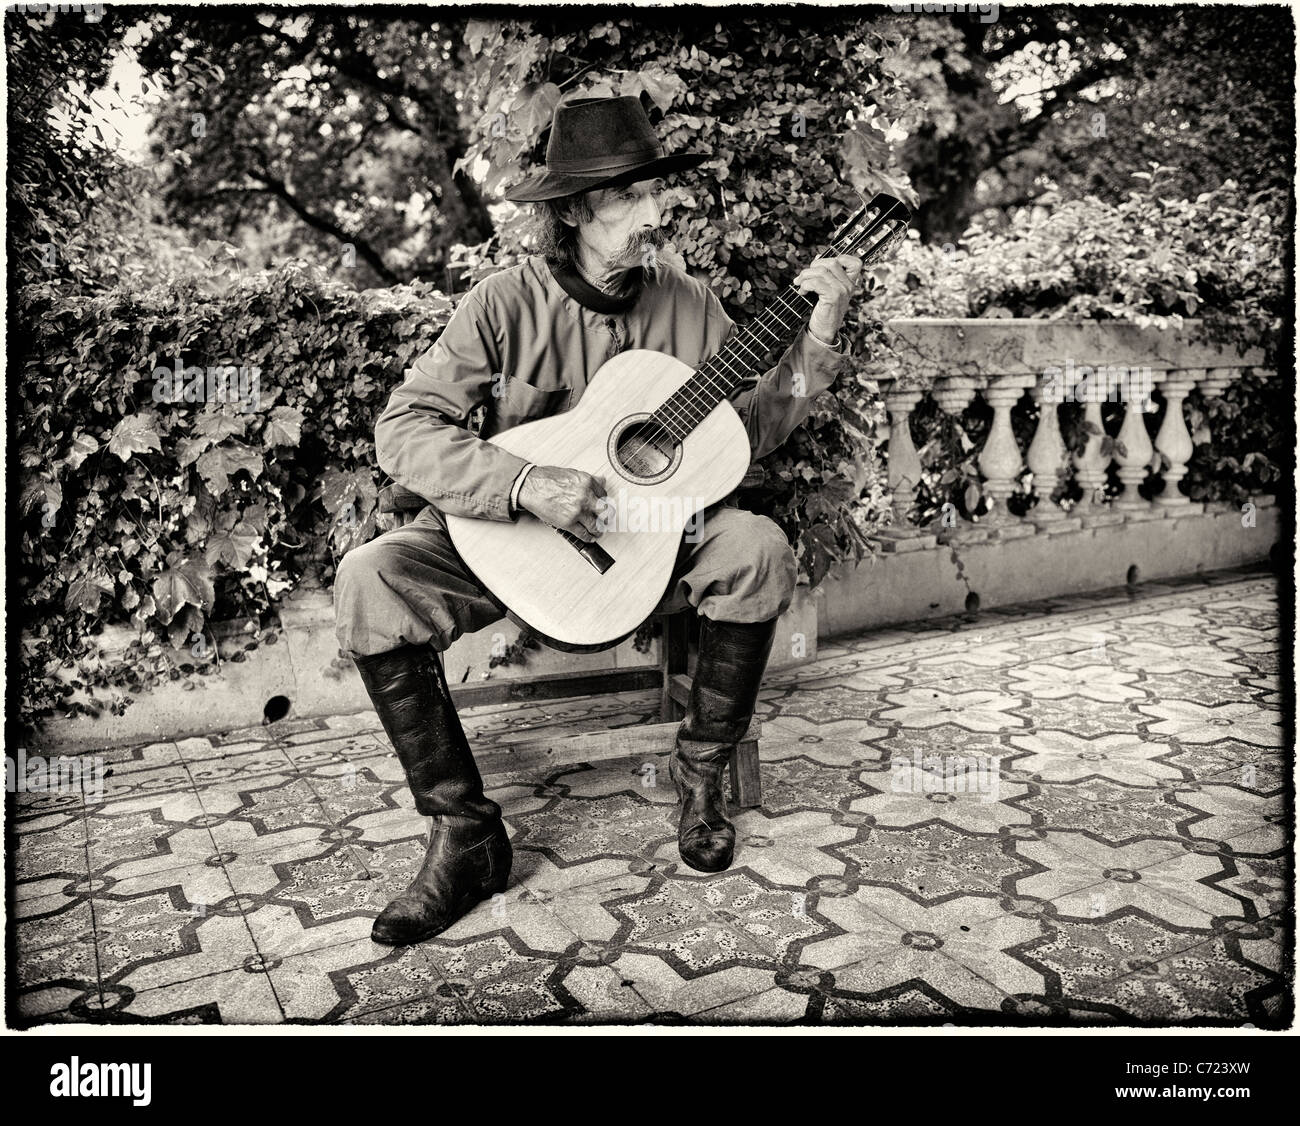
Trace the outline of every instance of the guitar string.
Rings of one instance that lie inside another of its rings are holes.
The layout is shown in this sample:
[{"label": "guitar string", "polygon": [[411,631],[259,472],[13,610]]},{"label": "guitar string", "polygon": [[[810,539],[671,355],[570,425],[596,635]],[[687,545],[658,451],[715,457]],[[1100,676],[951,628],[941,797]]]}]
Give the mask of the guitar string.
[{"label": "guitar string", "polygon": [[[774,341],[780,341],[780,336],[773,332],[769,325],[751,323],[734,335],[722,348],[692,375],[692,380],[698,379],[711,391],[721,391],[719,398],[696,417],[692,410],[704,401],[700,399],[680,398],[685,385],[676,391],[650,415],[646,425],[652,436],[640,438],[639,443],[623,454],[629,461],[665,435],[675,443],[683,440],[725,396],[726,382],[714,387],[714,379],[722,379],[722,372],[715,375],[708,369],[714,365],[726,369],[734,358],[727,353],[740,342],[738,338],[761,327],[772,334]],[[745,379],[752,365],[728,372],[738,383]],[[765,309],[759,318],[770,315],[775,316],[774,305],[784,305],[786,300],[783,295]],[[799,323],[787,324],[777,316],[777,322],[787,333]],[[786,312],[799,313],[798,308],[787,308]],[[672,423],[682,426],[678,434]],[[762,363],[762,357],[758,357],[756,363]]]},{"label": "guitar string", "polygon": [[[726,396],[728,389],[724,373],[736,380],[736,385],[743,381],[755,365],[745,364],[734,354],[737,347],[744,348],[761,365],[765,354],[757,354],[746,346],[745,339],[764,330],[772,336],[774,345],[783,338],[764,319],[771,315],[785,334],[791,331],[803,320],[813,302],[789,286],[750,323],[740,330],[712,357],[650,415],[648,430],[659,432],[643,438],[622,456],[631,460],[666,434],[674,444],[684,440]],[[829,248],[814,258],[814,262],[830,256],[846,253],[873,233],[869,231],[852,236],[847,233],[834,240]],[[887,219],[875,229],[884,232],[881,240],[866,252],[870,254],[883,248],[898,230],[885,230],[885,224],[898,221]],[[720,393],[712,403],[687,388],[697,381],[711,393]],[[742,366],[738,377],[735,371],[725,371],[733,356]],[[793,323],[787,324],[777,312],[778,308],[797,317]],[[676,434],[670,422],[685,423],[681,435]],[[725,370],[715,375],[708,369],[716,364]],[[695,418],[694,409],[701,406],[699,416]],[[712,384],[715,378],[721,380],[719,387]],[[666,417],[658,417],[667,410]]]},{"label": "guitar string", "polygon": [[[666,432],[674,441],[680,441],[705,419],[710,411],[763,360],[765,352],[799,325],[813,303],[801,294],[789,293],[782,295],[703,366],[654,413],[651,428],[660,432],[644,439],[628,453],[631,457]],[[756,353],[750,343],[756,342],[764,354]],[[746,363],[742,351],[754,359],[752,363]],[[794,314],[788,323],[780,313]],[[775,332],[772,321],[782,329],[781,333]],[[762,339],[764,332],[771,337],[770,343]]]},{"label": "guitar string", "polygon": [[[692,379],[702,377],[706,384],[711,384],[714,377],[707,369],[716,362],[720,366],[725,367],[729,359],[726,352],[738,343],[743,347],[745,335],[752,330],[756,333],[759,328],[766,329],[773,337],[774,341],[780,341],[780,336],[763,323],[763,318],[773,315],[783,330],[787,332],[795,327],[784,322],[776,311],[776,306],[785,304],[787,300],[786,293],[793,287],[787,287],[776,300],[763,309],[753,323],[740,330],[722,348],[693,374]],[[707,410],[697,419],[692,419],[689,413],[684,413],[688,405],[684,403],[680,409],[683,413],[679,413],[679,408],[672,406],[673,401],[684,388],[686,383],[650,415],[661,431],[665,431],[674,441],[680,441],[707,416]],[[687,421],[687,427],[679,437],[667,424],[668,419],[658,419],[659,413],[668,409],[669,417],[679,421]],[[642,444],[627,453],[629,457],[641,452],[654,439],[643,439]],[[834,239],[830,250],[835,250],[840,242],[850,238],[847,232]],[[802,315],[797,308],[790,308],[785,311],[798,314],[801,320]],[[761,363],[763,357],[751,352],[755,357],[756,362]],[[746,369],[742,368],[740,376],[741,382],[746,376]],[[825,257],[828,251],[824,251],[818,258]],[[798,299],[799,293],[792,296]]]},{"label": "guitar string", "polygon": [[[737,346],[747,349],[759,364],[764,358],[746,347],[745,340],[746,335],[756,336],[763,330],[772,336],[773,344],[783,339],[763,318],[772,316],[785,334],[792,331],[802,319],[811,303],[801,294],[791,292],[793,287],[788,287],[757,316],[753,322],[741,329],[682,386],[652,413],[651,418],[660,430],[675,441],[680,441],[701,422],[726,393],[726,382],[714,387],[713,380],[721,377],[721,372],[716,376],[708,369],[714,365],[724,368],[732,361],[731,353]],[[689,383],[697,379],[711,391],[722,391],[720,397],[696,417],[691,411],[690,393],[681,398]],[[631,458],[653,442],[655,438],[647,438],[625,455]],[[731,371],[730,375],[742,382],[754,365],[744,365],[739,372]],[[686,426],[680,436],[668,425],[670,421],[685,422]],[[778,307],[785,312],[794,314],[797,319],[788,324],[779,314]],[[801,301],[805,308],[789,305],[793,301]],[[667,418],[659,418],[660,412],[667,412]]]},{"label": "guitar string", "polygon": [[[803,313],[796,307],[788,307],[789,299],[784,292],[763,310],[753,323],[739,330],[722,348],[692,375],[692,379],[700,378],[713,390],[725,389],[725,382],[719,387],[711,386],[715,377],[708,369],[715,364],[723,368],[732,360],[728,353],[743,335],[761,328],[772,334],[775,342],[781,337],[762,321],[764,317],[773,316],[782,329],[788,332],[799,322],[788,324],[776,313],[779,305],[784,311],[802,317]],[[651,417],[674,441],[679,441],[707,416],[707,411],[695,419],[689,412],[687,402],[675,407],[674,402],[684,388],[680,388],[652,413]],[[687,422],[687,426],[679,436],[669,425],[665,425],[669,421]],[[641,451],[653,439],[644,439],[641,445],[628,452],[629,457]],[[744,379],[748,369],[743,367],[739,373],[732,371],[730,375]],[[669,416],[663,420],[657,417],[666,410]],[[763,361],[760,355],[756,362]]]},{"label": "guitar string", "polygon": [[[788,288],[752,322],[728,342],[715,358],[724,364],[728,359],[726,352],[735,343],[749,351],[751,355],[755,355],[746,345],[744,339],[746,334],[757,336],[758,332],[766,331],[773,337],[772,343],[779,343],[782,336],[773,331],[770,325],[764,323],[764,317],[773,312],[776,306],[787,307],[789,302],[798,301],[804,306],[803,310],[788,307],[786,311],[794,313],[800,320],[812,302],[802,294],[793,292],[793,286]],[[700,380],[702,385],[714,392],[720,389],[711,385],[714,376],[706,370],[713,362],[712,358],[695,374]],[[878,253],[892,236],[892,231],[867,251],[868,255]],[[688,401],[693,392],[689,390],[694,378],[685,383],[670,399],[683,394]],[[699,418],[691,420],[693,425],[698,425],[716,405],[716,401],[708,404]],[[784,331],[788,332],[799,324],[797,319],[793,324],[787,324],[778,315],[777,322]],[[848,250],[856,243],[861,241],[861,237],[850,239],[846,236],[847,246],[843,249]],[[721,389],[724,397],[728,390],[724,384]],[[754,356],[758,362],[762,362],[763,356]],[[830,250],[840,253],[834,244]],[[697,398],[698,403],[706,401]],[[819,258],[827,256],[823,254]]]}]

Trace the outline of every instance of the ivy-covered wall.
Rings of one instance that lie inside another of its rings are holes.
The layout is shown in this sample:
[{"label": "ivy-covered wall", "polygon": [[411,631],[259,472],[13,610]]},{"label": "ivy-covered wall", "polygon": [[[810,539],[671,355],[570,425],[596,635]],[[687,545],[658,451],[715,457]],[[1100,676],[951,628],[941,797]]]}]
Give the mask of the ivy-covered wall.
[{"label": "ivy-covered wall", "polygon": [[[194,282],[140,289],[124,286],[95,297],[65,297],[55,285],[27,287],[19,313],[27,334],[11,338],[11,465],[20,521],[10,540],[11,624],[20,617],[24,630],[11,629],[10,675],[19,679],[24,719],[90,702],[83,687],[99,683],[117,703],[158,676],[181,677],[210,663],[214,648],[210,620],[248,619],[250,640],[258,640],[276,598],[309,575],[329,583],[338,555],[376,532],[375,502],[379,478],[373,451],[373,422],[406,367],[437,338],[454,305],[425,284],[359,292],[292,265],[215,290]],[[94,635],[107,623],[134,625],[144,636],[125,664],[101,666]],[[163,638],[194,658],[178,665]]]}]

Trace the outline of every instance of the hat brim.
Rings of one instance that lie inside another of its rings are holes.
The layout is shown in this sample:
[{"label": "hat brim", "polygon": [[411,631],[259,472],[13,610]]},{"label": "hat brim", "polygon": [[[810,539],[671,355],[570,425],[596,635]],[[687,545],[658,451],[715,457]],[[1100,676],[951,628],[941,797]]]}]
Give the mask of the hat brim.
[{"label": "hat brim", "polygon": [[588,175],[554,172],[548,169],[530,175],[505,193],[505,199],[520,203],[545,201],[609,186],[626,184],[666,176],[695,167],[712,157],[712,152],[693,152],[668,155],[631,168],[611,173],[607,171]]}]

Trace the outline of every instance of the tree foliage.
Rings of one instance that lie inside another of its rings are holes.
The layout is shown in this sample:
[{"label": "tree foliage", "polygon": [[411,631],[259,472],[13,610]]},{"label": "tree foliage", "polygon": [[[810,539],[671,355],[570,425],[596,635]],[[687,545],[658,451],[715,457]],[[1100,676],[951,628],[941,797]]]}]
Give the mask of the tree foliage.
[{"label": "tree foliage", "polygon": [[165,201],[176,220],[207,236],[228,239],[242,227],[254,241],[270,241],[270,252],[306,253],[333,269],[356,266],[360,285],[442,277],[451,244],[485,239],[491,231],[487,211],[471,176],[452,171],[465,149],[459,120],[456,59],[463,48],[463,18],[454,13],[408,9],[379,16],[357,9],[263,10],[228,7],[217,20],[201,9],[171,9],[149,21],[138,54],[141,65],[163,82],[168,94],[155,122],[155,157],[168,161]]},{"label": "tree foliage", "polygon": [[1188,199],[1233,178],[1249,192],[1289,186],[1295,128],[1292,91],[1294,27],[1291,12],[1283,6],[1191,5],[1167,6],[1099,5],[1095,6],[1003,6],[995,23],[981,23],[977,15],[912,17],[910,90],[929,109],[929,119],[907,139],[902,158],[920,200],[918,227],[928,242],[957,241],[976,214],[1005,218],[1050,190],[1063,200],[1093,195],[1112,203],[1126,198],[1133,175],[1155,162],[1176,171],[1168,186]]},{"label": "tree foliage", "polygon": [[56,27],[44,14],[6,11],[4,21],[8,74],[7,134],[8,138],[7,200],[8,206],[7,246],[10,285],[38,278],[57,278],[76,286],[78,273],[88,268],[66,253],[65,241],[92,208],[112,170],[95,138],[76,127],[75,118],[96,108],[94,90],[104,82],[121,37],[121,29],[108,20],[60,19]]},{"label": "tree foliage", "polygon": [[1132,176],[1128,198],[1112,203],[1093,196],[1022,210],[1009,225],[977,220],[958,243],[938,246],[911,239],[896,257],[871,270],[874,316],[1023,317],[1081,320],[1133,319],[1140,326],[1177,327],[1186,316],[1229,325],[1248,323],[1275,352],[1289,314],[1289,277],[1285,264],[1289,234],[1278,216],[1285,213],[1286,200],[1274,191],[1247,193],[1232,180],[1189,201],[1168,189],[1172,171],[1156,166]]}]

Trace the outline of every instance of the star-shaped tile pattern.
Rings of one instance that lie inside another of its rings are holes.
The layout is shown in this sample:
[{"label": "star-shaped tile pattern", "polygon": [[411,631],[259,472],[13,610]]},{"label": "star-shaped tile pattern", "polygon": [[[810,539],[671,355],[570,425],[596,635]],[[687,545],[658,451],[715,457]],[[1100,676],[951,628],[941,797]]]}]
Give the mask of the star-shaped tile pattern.
[{"label": "star-shaped tile pattern", "polygon": [[[737,829],[736,861],[725,873],[696,873],[676,853],[676,799],[664,749],[631,759],[515,770],[485,779],[514,839],[510,884],[432,940],[397,950],[370,941],[372,919],[418,869],[427,840],[396,757],[373,714],[311,720],[105,751],[103,789],[12,794],[13,1016],[17,1023],[429,1024],[1128,1025],[1287,1026],[1293,1006],[1290,774],[1275,578],[1248,571],[1070,597],[826,640],[817,663],[773,671],[761,691],[763,806],[731,813]],[[565,735],[657,720],[653,691],[467,710],[463,720],[474,744],[487,751],[526,727]]]}]

